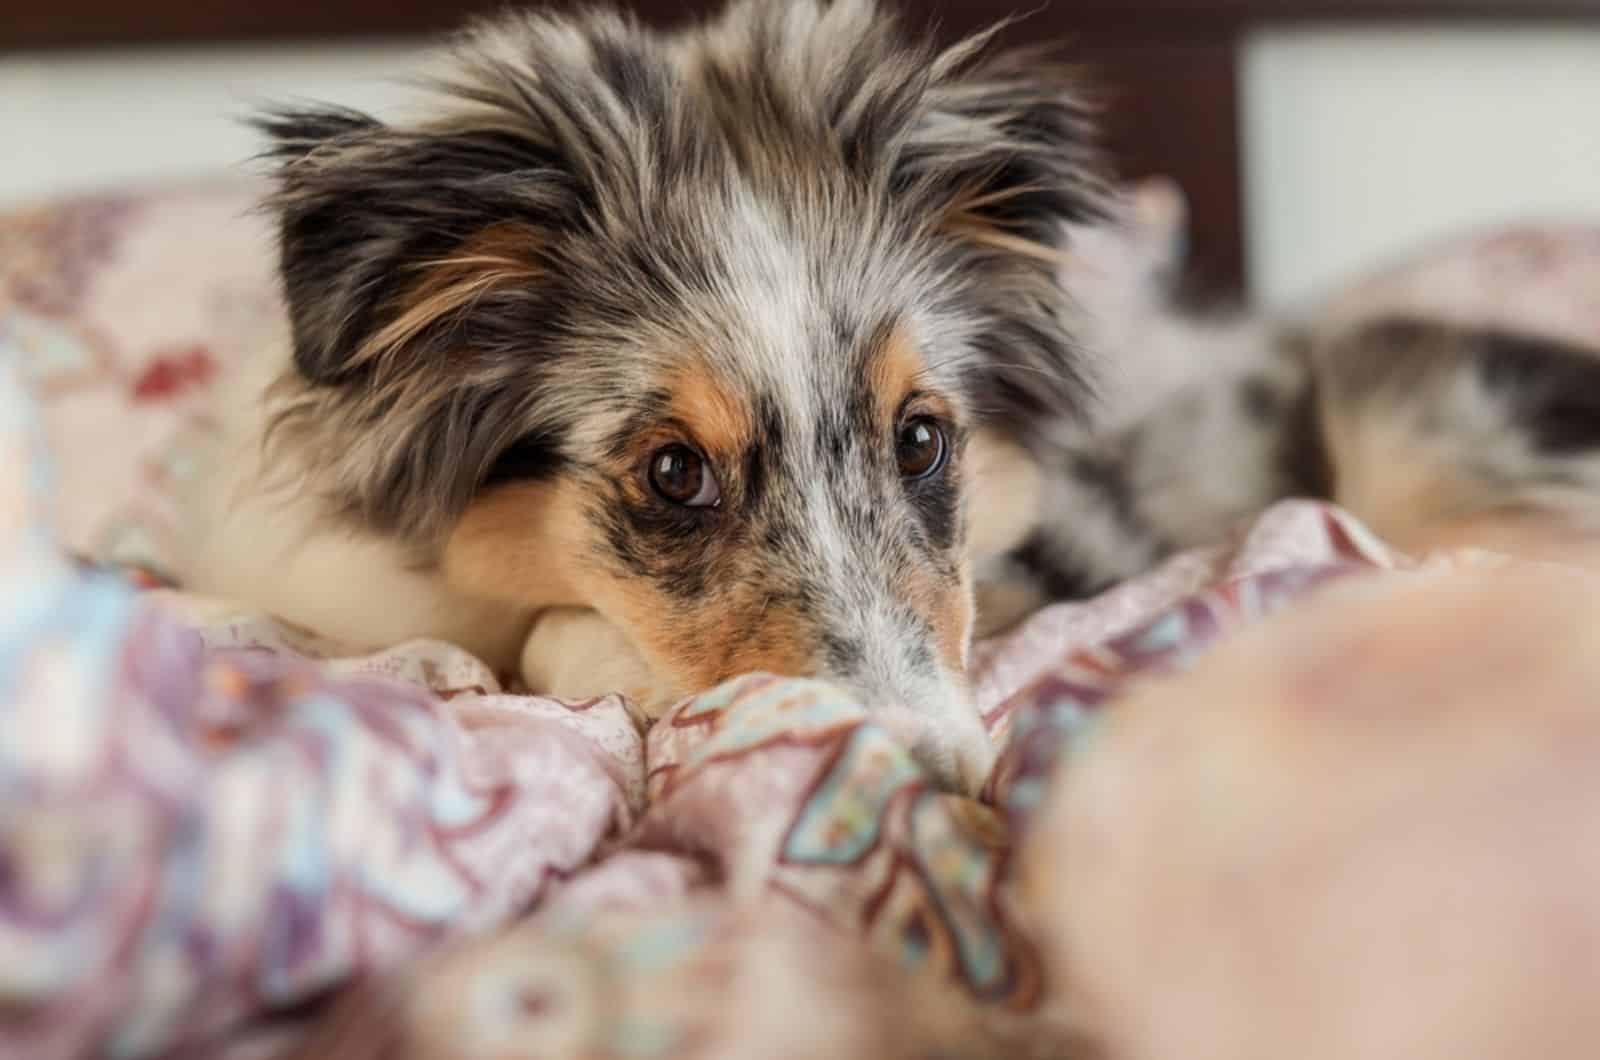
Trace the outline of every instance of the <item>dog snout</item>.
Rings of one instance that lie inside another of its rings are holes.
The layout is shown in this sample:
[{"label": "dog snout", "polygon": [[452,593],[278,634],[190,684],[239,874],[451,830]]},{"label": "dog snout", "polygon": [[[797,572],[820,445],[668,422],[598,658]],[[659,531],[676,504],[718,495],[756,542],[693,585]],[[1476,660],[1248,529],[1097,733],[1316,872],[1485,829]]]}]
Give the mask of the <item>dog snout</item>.
[{"label": "dog snout", "polygon": [[874,706],[873,718],[908,750],[921,767],[944,789],[975,797],[987,781],[996,757],[989,735],[977,710],[969,704],[960,704],[952,709],[928,710],[925,702],[922,707],[894,703]]},{"label": "dog snout", "polygon": [[841,681],[864,702],[874,720],[899,742],[940,787],[966,795],[977,795],[987,780],[995,759],[995,751],[982,717],[963,684],[953,681],[926,682],[911,688],[894,688],[861,679]]},{"label": "dog snout", "polygon": [[876,581],[865,572],[851,584],[838,586],[837,605],[822,622],[813,663],[816,675],[849,689],[942,788],[975,795],[986,781],[995,757],[987,729],[972,697],[963,672],[951,664],[966,661],[943,659],[933,624],[882,585],[878,594],[866,592]]}]

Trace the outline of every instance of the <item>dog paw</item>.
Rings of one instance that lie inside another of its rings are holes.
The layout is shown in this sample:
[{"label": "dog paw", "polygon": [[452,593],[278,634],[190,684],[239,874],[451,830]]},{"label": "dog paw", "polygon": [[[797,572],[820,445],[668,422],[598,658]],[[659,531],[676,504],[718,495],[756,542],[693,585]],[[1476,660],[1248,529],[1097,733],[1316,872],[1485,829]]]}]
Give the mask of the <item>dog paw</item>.
[{"label": "dog paw", "polygon": [[561,607],[544,611],[536,620],[525,643],[520,660],[521,677],[531,692],[567,701],[584,700],[612,694],[623,694],[648,720],[656,718],[672,705],[676,697],[656,680],[642,656],[621,631],[595,611],[581,608]]}]

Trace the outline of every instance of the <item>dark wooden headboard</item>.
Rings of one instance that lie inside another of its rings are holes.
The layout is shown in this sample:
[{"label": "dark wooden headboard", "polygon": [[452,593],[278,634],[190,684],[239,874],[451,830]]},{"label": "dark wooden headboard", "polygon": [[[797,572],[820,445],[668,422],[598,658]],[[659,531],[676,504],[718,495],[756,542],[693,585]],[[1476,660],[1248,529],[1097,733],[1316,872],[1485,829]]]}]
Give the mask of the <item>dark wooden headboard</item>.
[{"label": "dark wooden headboard", "polygon": [[[946,36],[964,33],[1015,9],[1030,13],[1009,31],[1013,40],[1060,40],[1093,70],[1107,97],[1107,136],[1124,176],[1165,173],[1180,180],[1193,204],[1193,257],[1203,283],[1218,289],[1236,288],[1245,273],[1245,249],[1237,95],[1237,58],[1242,33],[1254,26],[1307,20],[1571,19],[1600,17],[1600,0],[899,0],[914,18],[931,19]],[[264,42],[430,33],[451,27],[467,15],[506,6],[504,0],[137,0],[0,0],[0,55],[9,49]],[[619,0],[652,21],[667,23],[715,9],[723,0]],[[546,0],[546,7],[570,6],[562,0]]]}]

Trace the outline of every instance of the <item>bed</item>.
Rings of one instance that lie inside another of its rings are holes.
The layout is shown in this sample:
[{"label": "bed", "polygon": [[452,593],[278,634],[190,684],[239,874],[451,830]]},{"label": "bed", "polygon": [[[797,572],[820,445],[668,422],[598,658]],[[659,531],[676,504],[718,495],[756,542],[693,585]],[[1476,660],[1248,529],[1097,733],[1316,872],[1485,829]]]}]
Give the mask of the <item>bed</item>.
[{"label": "bed", "polygon": [[[570,704],[523,694],[450,645],[422,643],[355,657],[231,604],[187,595],[164,572],[172,530],[169,494],[212,383],[282,323],[252,184],[222,182],[58,202],[0,219],[0,575],[15,606],[0,628],[0,999],[0,1052],[34,1056],[1077,1056],[1107,1047],[1094,1002],[1078,991],[1067,897],[1063,766],[1100,739],[1106,714],[1171,711],[1219,643],[1259,652],[1276,613],[1363,584],[1343,604],[1360,609],[1364,592],[1412,594],[1505,562],[1477,552],[1398,556],[1341,511],[1304,501],[1274,507],[1227,546],[1184,555],[1096,600],[1050,608],[976,650],[975,681],[1001,760],[981,801],[941,795],[859,705],[824,684],[750,676],[686,702],[646,732],[617,696]],[[1600,349],[1600,236],[1591,229],[1525,226],[1438,248],[1346,292],[1326,310],[1349,318],[1401,305],[1444,314],[1536,320]],[[1192,122],[1232,111],[1232,42],[1266,5],[1106,2],[1042,13],[1087,27],[1090,48],[1124,72],[1126,100],[1167,98],[1179,77]],[[59,7],[8,20],[4,43],[52,44],[425,29],[455,16],[442,6],[365,4],[195,8]],[[1224,151],[1188,152],[1179,114],[1124,105],[1116,126],[1126,160],[1179,177],[1204,223],[1192,243],[1224,284],[1240,275],[1237,166]],[[1384,634],[1469,681],[1450,653],[1504,663],[1479,625],[1449,631],[1415,616]],[[1547,699],[1591,688],[1589,644],[1496,637],[1536,672],[1572,678]],[[1356,638],[1327,615],[1293,631],[1319,666],[1348,668]],[[1589,624],[1583,575],[1562,571],[1549,613],[1547,631]],[[1371,14],[1493,15],[1486,4],[1371,4]],[[1505,600],[1470,596],[1450,613],[1499,617]],[[1350,12],[1351,6],[1284,3],[1273,18]],[[1149,1035],[1129,1055],[1178,1056]],[[1548,3],[1537,14],[1578,16],[1590,5]],[[951,30],[980,7],[946,6]],[[1205,711],[1231,702],[1212,685]],[[1573,757],[1600,744],[1573,738]]]}]

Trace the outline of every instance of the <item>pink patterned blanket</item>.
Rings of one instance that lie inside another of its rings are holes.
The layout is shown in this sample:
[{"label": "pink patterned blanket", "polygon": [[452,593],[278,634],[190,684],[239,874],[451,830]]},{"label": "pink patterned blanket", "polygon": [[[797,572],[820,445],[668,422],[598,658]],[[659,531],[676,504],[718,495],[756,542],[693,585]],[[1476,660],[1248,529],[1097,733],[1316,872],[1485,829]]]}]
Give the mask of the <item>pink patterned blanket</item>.
[{"label": "pink patterned blanket", "polygon": [[[1097,710],[1131,681],[1180,670],[1218,638],[1337,576],[1398,563],[1379,542],[1335,510],[1299,503],[1271,510],[1235,547],[1186,556],[1089,604],[1054,607],[977,651],[977,687],[1002,757],[983,802],[941,795],[859,705],[824,684],[750,676],[689,701],[645,734],[618,698],[571,704],[506,693],[482,664],[445,644],[410,644],[370,658],[330,658],[267,619],[161,587],[169,483],[184,472],[183,442],[206,386],[279,324],[263,233],[247,211],[253,188],[221,186],[73,204],[0,222],[0,618],[0,1053],[43,1056],[269,1055],[563,1057],[1062,1055],[1075,1037],[1073,1012],[1037,952],[1037,915],[1015,888],[1014,867],[1055,771]],[[89,572],[66,556],[92,557],[122,573]]]}]

